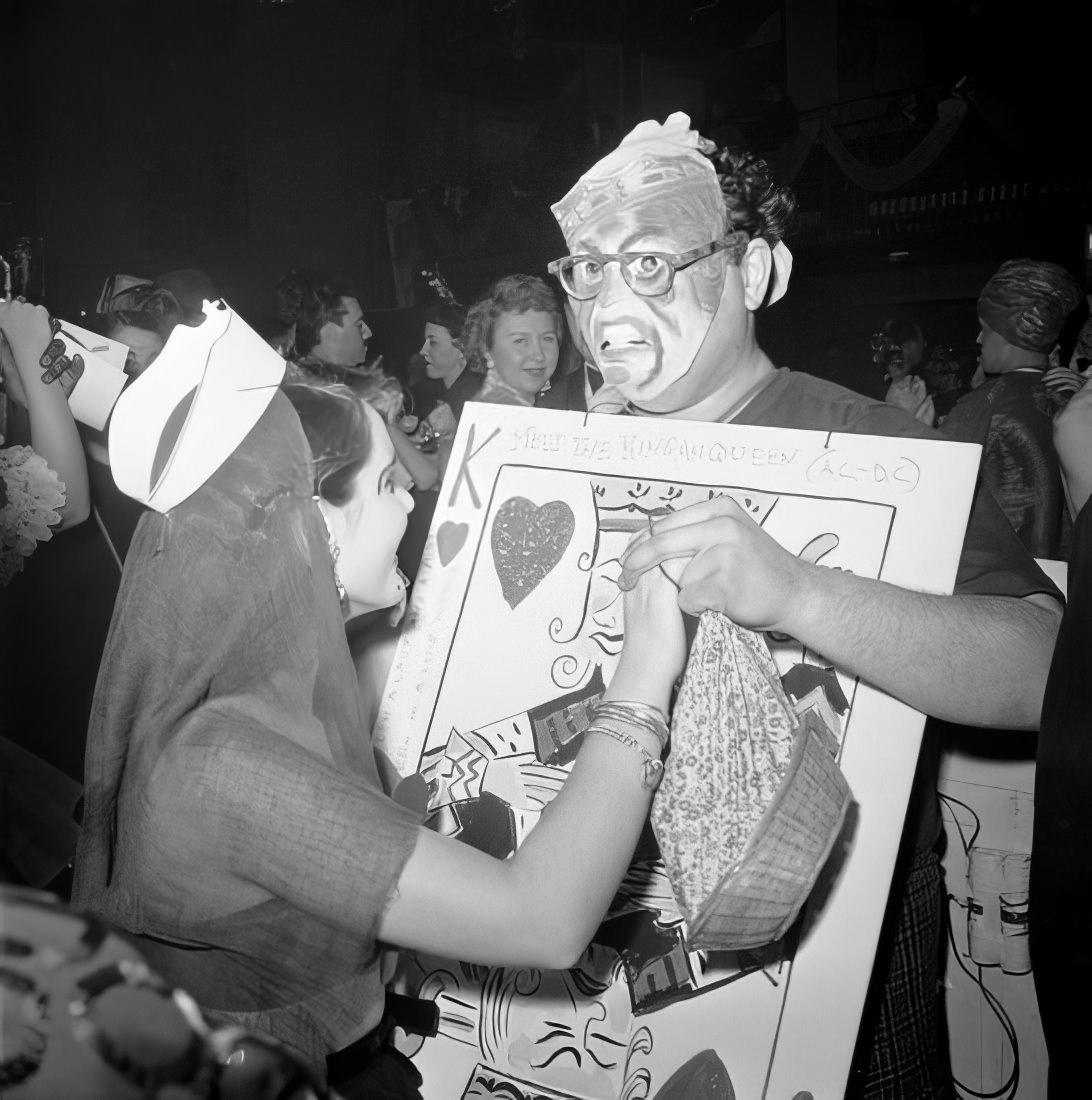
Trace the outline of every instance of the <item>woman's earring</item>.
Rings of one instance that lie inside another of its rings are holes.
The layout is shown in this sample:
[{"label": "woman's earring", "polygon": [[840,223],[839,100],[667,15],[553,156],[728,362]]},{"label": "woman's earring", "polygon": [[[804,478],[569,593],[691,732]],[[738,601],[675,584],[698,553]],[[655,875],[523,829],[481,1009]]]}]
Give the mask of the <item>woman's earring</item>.
[{"label": "woman's earring", "polygon": [[340,548],[337,542],[325,512],[319,504],[320,499],[317,495],[313,498],[322,517],[327,536],[328,545],[332,561],[333,579],[343,614],[347,614],[349,609],[349,600],[345,586],[339,574],[337,566],[340,553]]}]

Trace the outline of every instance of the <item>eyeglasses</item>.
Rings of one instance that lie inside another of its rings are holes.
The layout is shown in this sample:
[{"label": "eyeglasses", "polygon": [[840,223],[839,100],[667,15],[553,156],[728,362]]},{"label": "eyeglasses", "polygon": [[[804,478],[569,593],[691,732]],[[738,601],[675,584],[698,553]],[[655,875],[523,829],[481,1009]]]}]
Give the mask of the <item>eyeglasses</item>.
[{"label": "eyeglasses", "polygon": [[747,232],[736,231],[726,236],[703,246],[678,254],[658,252],[634,252],[602,255],[580,254],[561,258],[550,263],[546,269],[558,278],[567,294],[578,300],[587,300],[596,297],[603,285],[606,264],[618,261],[625,282],[637,295],[648,297],[662,296],[672,288],[676,272],[718,251],[732,251],[732,262],[739,262],[749,239]]}]

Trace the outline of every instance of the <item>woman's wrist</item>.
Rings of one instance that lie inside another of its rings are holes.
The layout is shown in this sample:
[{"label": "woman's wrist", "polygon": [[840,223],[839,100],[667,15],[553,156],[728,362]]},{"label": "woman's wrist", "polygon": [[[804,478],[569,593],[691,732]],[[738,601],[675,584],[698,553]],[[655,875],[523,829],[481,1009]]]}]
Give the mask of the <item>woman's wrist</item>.
[{"label": "woman's wrist", "polygon": [[594,722],[586,728],[584,736],[596,740],[612,742],[619,746],[619,756],[622,750],[633,755],[638,765],[638,777],[642,786],[649,791],[655,791],[663,777],[664,769],[661,752],[655,737],[642,730],[635,728],[626,730],[618,728],[617,722]]},{"label": "woman's wrist", "polygon": [[663,756],[666,749],[669,732],[665,713],[660,708],[639,700],[603,699],[590,710],[590,723],[585,731],[585,737],[611,740],[637,757],[641,785],[649,791],[655,791],[663,775]]},{"label": "woman's wrist", "polygon": [[609,726],[627,734],[640,734],[643,742],[646,736],[651,738],[659,756],[665,751],[669,735],[669,730],[666,713],[659,707],[637,700],[611,700],[604,698],[591,708],[590,716],[593,724]]},{"label": "woman's wrist", "polygon": [[653,706],[666,713],[669,709],[674,680],[669,681],[662,662],[646,662],[639,665],[635,662],[625,662],[624,655],[604,693],[603,700],[612,702],[632,700]]}]

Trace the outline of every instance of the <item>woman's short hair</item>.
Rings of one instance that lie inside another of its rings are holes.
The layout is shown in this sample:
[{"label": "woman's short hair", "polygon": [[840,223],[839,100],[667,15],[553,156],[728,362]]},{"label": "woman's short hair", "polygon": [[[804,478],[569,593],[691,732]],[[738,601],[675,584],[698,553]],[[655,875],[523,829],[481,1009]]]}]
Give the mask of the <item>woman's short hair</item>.
[{"label": "woman's short hair", "polygon": [[372,441],[368,421],[360,399],[346,386],[337,384],[325,385],[301,383],[285,383],[282,388],[296,410],[311,450],[314,467],[314,492],[332,505],[342,508],[353,497],[353,482],[370,455]]},{"label": "woman's short hair", "polygon": [[423,323],[430,323],[446,329],[455,343],[461,347],[467,320],[467,311],[460,305],[450,302],[441,302],[428,307],[423,313]]},{"label": "woman's short hair", "polygon": [[342,299],[353,295],[344,285],[330,283],[318,272],[305,269],[294,269],[286,274],[275,287],[276,315],[278,322],[285,328],[294,327],[294,354],[301,356],[308,355],[319,342],[322,328],[332,320],[337,321],[342,311]]},{"label": "woman's short hair", "polygon": [[557,316],[559,335],[564,335],[565,326],[561,304],[554,289],[541,278],[525,274],[515,274],[504,277],[493,284],[482,297],[468,309],[464,331],[463,349],[470,369],[482,374],[486,372],[486,354],[492,345],[497,319],[504,314],[520,314],[533,311],[550,313]]}]

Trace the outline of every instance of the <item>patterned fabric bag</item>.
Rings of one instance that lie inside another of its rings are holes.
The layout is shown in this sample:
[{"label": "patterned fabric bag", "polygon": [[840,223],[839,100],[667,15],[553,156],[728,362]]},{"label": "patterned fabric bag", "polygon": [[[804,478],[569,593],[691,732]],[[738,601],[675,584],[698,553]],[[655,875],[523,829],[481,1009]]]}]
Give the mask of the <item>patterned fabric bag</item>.
[{"label": "patterned fabric bag", "polygon": [[840,831],[852,796],[834,758],[838,741],[814,714],[799,723],[763,638],[713,611],[703,613],[672,717],[671,750],[651,812],[652,823],[678,902],[690,925],[688,940],[693,947],[730,950],[761,946],[782,936],[800,911]]}]

